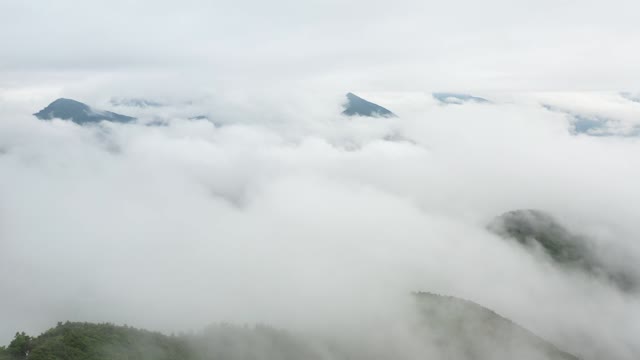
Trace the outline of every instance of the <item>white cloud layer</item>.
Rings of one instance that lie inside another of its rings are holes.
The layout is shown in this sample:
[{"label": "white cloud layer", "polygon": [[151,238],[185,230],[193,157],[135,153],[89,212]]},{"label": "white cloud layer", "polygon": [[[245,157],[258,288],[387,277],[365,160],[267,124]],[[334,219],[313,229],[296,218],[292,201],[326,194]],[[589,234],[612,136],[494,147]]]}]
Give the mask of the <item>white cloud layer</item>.
[{"label": "white cloud layer", "polygon": [[[640,48],[632,45],[640,35],[638,1],[489,0],[480,2],[354,0],[272,1],[33,1],[0,2],[0,289],[0,343],[5,343],[17,329],[39,332],[61,320],[109,321],[169,331],[201,327],[213,321],[264,322],[293,329],[359,329],[365,321],[388,321],[404,311],[407,292],[422,290],[458,296],[483,304],[585,359],[640,357],[640,298],[578,273],[567,272],[487,232],[484,226],[495,216],[512,209],[535,208],[551,212],[572,230],[595,239],[598,249],[638,275],[637,216],[640,212],[640,143],[637,137],[625,137],[640,127],[640,103],[634,100],[640,82]],[[39,121],[30,115],[58,97],[73,98],[99,108],[137,117],[139,122],[81,127],[65,120]],[[343,118],[340,103],[348,90],[393,110],[398,119]],[[493,103],[441,106],[429,93],[461,91],[489,99]],[[606,137],[574,136],[575,115],[606,120]],[[137,108],[110,103],[113,98],[142,98],[163,103],[163,107]],[[186,119],[203,115],[212,121]]]},{"label": "white cloud layer", "polygon": [[[196,329],[214,321],[265,322],[289,328],[317,329],[358,328],[365,321],[382,321],[403,312],[409,291],[429,291],[463,297],[487,306],[567,350],[588,358],[634,359],[639,351],[640,297],[581,274],[566,272],[487,232],[484,226],[495,216],[512,209],[535,208],[551,212],[575,232],[591,236],[602,249],[633,270],[640,255],[636,239],[640,192],[638,187],[640,144],[635,138],[571,136],[569,118],[538,106],[549,95],[525,94],[492,104],[439,105],[427,94],[371,94],[370,99],[385,105],[401,116],[393,119],[339,117],[340,96],[273,95],[255,103],[232,94],[192,106],[215,115],[214,122],[179,119],[182,105],[162,110],[171,115],[167,127],[138,124],[109,124],[81,127],[65,120],[40,121],[29,115],[44,105],[13,92],[3,92],[0,119],[0,280],[5,296],[0,297],[1,337],[6,340],[18,329],[39,332],[61,320],[109,321],[164,330]],[[596,100],[606,104],[613,94],[576,99],[577,108],[589,108]]]}]

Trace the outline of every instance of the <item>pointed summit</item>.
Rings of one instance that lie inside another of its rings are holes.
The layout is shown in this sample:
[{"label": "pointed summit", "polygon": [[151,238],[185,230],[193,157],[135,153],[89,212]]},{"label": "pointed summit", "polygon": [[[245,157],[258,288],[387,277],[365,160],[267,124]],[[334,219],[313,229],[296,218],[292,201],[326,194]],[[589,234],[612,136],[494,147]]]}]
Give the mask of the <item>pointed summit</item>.
[{"label": "pointed summit", "polygon": [[396,115],[389,110],[381,106],[374,103],[368,101],[350,92],[346,94],[347,102],[344,106],[343,114],[349,116],[355,116],[382,117],[396,117]]},{"label": "pointed summit", "polygon": [[95,123],[105,120],[105,121],[120,122],[128,122],[134,120],[134,118],[116,113],[94,109],[83,103],[71,99],[61,98],[51,103],[47,107],[33,115],[42,120],[50,120],[56,118],[67,120],[70,120],[78,124]]}]

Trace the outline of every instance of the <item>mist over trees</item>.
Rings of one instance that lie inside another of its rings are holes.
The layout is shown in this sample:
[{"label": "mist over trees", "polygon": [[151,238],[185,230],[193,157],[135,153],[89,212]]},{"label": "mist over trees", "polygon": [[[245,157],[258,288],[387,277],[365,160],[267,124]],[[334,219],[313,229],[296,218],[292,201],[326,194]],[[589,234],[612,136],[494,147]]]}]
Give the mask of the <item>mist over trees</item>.
[{"label": "mist over trees", "polygon": [[426,357],[464,359],[510,359],[515,358],[572,360],[576,358],[490,310],[467,301],[428,293],[414,293],[416,311],[401,332],[385,328],[365,329],[360,333],[340,336],[338,330],[333,334],[313,334],[301,332],[290,332],[265,325],[242,326],[229,324],[210,325],[201,331],[167,335],[131,327],[101,324],[64,322],[34,338],[22,332],[17,333],[8,347],[0,349],[0,360],[55,360],[59,359],[72,360],[206,360],[210,359],[231,360],[295,360],[302,359],[315,360],[334,359],[338,360],[359,359],[413,359]]}]

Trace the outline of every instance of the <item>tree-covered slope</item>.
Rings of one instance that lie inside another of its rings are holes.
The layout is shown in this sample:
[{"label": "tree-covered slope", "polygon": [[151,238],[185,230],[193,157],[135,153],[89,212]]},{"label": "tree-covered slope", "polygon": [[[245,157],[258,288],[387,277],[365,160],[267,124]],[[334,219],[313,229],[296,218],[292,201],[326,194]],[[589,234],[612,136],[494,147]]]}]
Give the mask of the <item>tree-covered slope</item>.
[{"label": "tree-covered slope", "polygon": [[256,359],[292,360],[301,359],[319,359],[319,355],[306,343],[286,332],[265,326],[255,326],[213,325],[196,334],[167,335],[126,326],[118,326],[111,324],[75,323],[61,323],[37,337],[32,337],[19,332],[7,348],[0,348],[0,360],[16,360],[20,359],[41,360],[194,360],[216,359],[245,360]]},{"label": "tree-covered slope", "polygon": [[343,336],[341,332],[322,336],[287,332],[266,326],[214,325],[196,333],[171,336],[130,327],[107,324],[75,323],[62,323],[34,338],[19,332],[7,348],[0,348],[0,360],[28,359],[33,360],[246,360],[371,360],[427,358],[464,360],[503,359],[575,360],[576,358],[514,323],[479,305],[459,299],[426,293],[416,293],[416,311],[405,332],[395,333],[385,327],[364,330],[361,334]]},{"label": "tree-covered slope", "polygon": [[565,269],[581,271],[589,275],[614,284],[619,288],[626,291],[637,291],[638,285],[635,280],[637,277],[619,264],[612,263],[600,253],[591,239],[583,235],[574,233],[564,226],[554,217],[540,210],[522,209],[507,212],[493,219],[487,226],[490,231],[506,239],[514,240],[529,250],[534,251],[538,249],[550,258],[552,262]]},{"label": "tree-covered slope", "polygon": [[117,326],[110,324],[73,323],[67,322],[45,332],[39,336],[31,338],[22,333],[16,336],[5,352],[5,359],[23,359],[44,360],[65,359],[69,360],[80,359],[88,360],[109,359],[149,360],[154,359],[190,359],[190,354],[188,348],[183,339],[158,333],[122,326]]},{"label": "tree-covered slope", "polygon": [[439,354],[448,354],[453,359],[538,359],[577,360],[577,357],[563,351],[554,345],[542,339],[526,329],[490,310],[475,303],[450,296],[443,296],[424,292],[415,294],[419,313],[415,328],[422,338],[435,346]]}]

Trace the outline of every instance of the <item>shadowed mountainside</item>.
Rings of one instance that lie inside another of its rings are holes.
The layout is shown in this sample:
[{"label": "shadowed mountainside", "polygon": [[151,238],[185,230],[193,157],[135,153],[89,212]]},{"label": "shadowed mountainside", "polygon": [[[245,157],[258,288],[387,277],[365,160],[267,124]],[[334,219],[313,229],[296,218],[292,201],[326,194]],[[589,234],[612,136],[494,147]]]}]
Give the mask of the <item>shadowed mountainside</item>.
[{"label": "shadowed mountainside", "polygon": [[611,282],[623,290],[629,291],[637,289],[636,277],[604,258],[595,247],[594,242],[585,236],[572,233],[549,214],[538,210],[525,209],[510,211],[495,218],[487,225],[490,231],[506,239],[512,239],[531,251],[540,249],[556,264],[564,268],[582,271],[588,274]]}]

